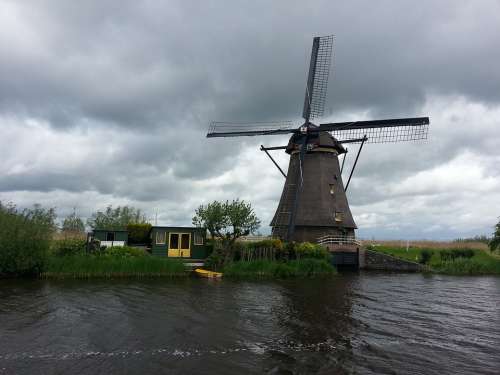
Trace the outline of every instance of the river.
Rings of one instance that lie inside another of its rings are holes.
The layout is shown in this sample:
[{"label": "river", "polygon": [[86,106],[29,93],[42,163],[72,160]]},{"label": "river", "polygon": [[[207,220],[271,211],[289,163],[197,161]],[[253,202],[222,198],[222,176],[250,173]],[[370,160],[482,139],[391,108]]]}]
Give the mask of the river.
[{"label": "river", "polygon": [[500,374],[500,277],[458,277],[415,274],[345,273],[328,280],[247,281],[189,279],[181,280],[100,280],[82,281],[0,280],[0,374],[251,374],[334,373],[440,374]]}]

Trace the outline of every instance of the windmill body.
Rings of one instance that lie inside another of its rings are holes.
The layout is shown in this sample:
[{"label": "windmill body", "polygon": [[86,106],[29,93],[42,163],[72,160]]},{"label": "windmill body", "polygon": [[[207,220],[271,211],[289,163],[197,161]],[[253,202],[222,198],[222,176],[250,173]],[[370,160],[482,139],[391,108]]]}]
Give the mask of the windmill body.
[{"label": "windmill body", "polygon": [[[291,155],[286,179],[279,204],[271,224],[273,237],[281,238],[299,242],[316,242],[318,238],[325,236],[332,236],[337,237],[344,236],[353,237],[356,226],[349,207],[343,184],[338,156],[346,153],[346,149],[334,138],[327,132],[317,132],[308,138],[301,171],[300,155],[301,141],[300,136],[293,135],[285,151]],[[295,208],[295,227],[293,232],[288,235],[291,216]],[[295,200],[298,188],[299,199]]]},{"label": "windmill body", "polygon": [[[263,123],[212,122],[206,137],[227,137],[292,134],[287,146],[267,147],[261,146],[261,150],[267,154],[286,179],[279,203],[271,224],[273,236],[288,241],[297,241],[320,242],[325,238],[336,239],[340,244],[344,244],[346,238],[353,238],[356,226],[347,201],[346,192],[358,160],[362,148],[365,143],[387,143],[427,139],[429,117],[387,119],[383,120],[313,124],[310,120],[323,116],[334,36],[314,37],[311,55],[311,59],[307,81],[303,112],[304,123],[298,127],[290,121]],[[345,144],[360,144],[353,166],[346,184],[342,180],[343,165],[347,151]],[[283,150],[291,156],[286,175],[268,151]],[[339,155],[345,155],[341,167],[339,163]]]}]

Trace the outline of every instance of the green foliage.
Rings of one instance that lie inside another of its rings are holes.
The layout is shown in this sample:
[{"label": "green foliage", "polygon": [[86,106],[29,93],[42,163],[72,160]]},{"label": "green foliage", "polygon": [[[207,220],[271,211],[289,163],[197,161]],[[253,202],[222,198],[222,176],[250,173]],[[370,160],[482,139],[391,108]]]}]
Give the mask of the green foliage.
[{"label": "green foliage", "polygon": [[222,239],[234,240],[242,236],[248,235],[255,232],[260,226],[260,221],[256,216],[250,204],[237,199],[231,202],[227,201],[223,203],[215,201],[206,205],[200,205],[196,211],[192,221],[194,226],[206,228],[213,238],[216,236]]},{"label": "green foliage", "polygon": [[489,275],[493,274],[500,275],[500,260],[489,256],[484,257],[480,256],[476,256],[472,258],[468,258],[460,257],[450,261],[441,262],[434,265],[433,267],[441,273],[457,275]]},{"label": "green foliage", "polygon": [[424,264],[428,264],[433,254],[433,251],[425,249],[424,249],[420,252],[419,263]]},{"label": "green foliage", "polygon": [[440,258],[442,261],[446,261],[453,260],[457,258],[472,258],[475,254],[474,250],[465,248],[466,249],[463,249],[441,250],[439,254]]},{"label": "green foliage", "polygon": [[250,204],[237,199],[231,202],[227,201],[223,203],[215,201],[205,206],[201,204],[196,211],[192,221],[195,226],[206,228],[210,233],[213,240],[216,236],[221,242],[221,248],[217,250],[225,263],[232,261],[235,253],[235,243],[238,238],[255,232],[260,227],[260,221],[255,214]]},{"label": "green foliage", "polygon": [[133,247],[125,246],[112,246],[114,247],[109,247],[105,249],[101,256],[116,257],[136,257],[149,256],[148,252],[147,254],[143,249]]},{"label": "green foliage", "polygon": [[91,218],[87,219],[87,225],[93,229],[101,229],[124,230],[128,224],[142,224],[146,223],[146,218],[142,211],[133,207],[125,206],[119,206],[113,209],[114,208],[110,205],[103,211],[98,211],[92,214]]},{"label": "green foliage", "polygon": [[500,220],[495,226],[495,230],[491,239],[488,244],[490,249],[492,252],[498,249],[500,249]]},{"label": "green foliage", "polygon": [[62,227],[62,231],[66,233],[84,233],[85,231],[85,227],[83,221],[80,217],[78,217],[75,211],[73,213],[69,215],[63,220]]},{"label": "green foliage", "polygon": [[330,259],[330,254],[328,250],[324,247],[318,244],[307,242],[298,243],[294,244],[295,257],[296,259],[309,258],[323,259],[327,260]]},{"label": "green foliage", "polygon": [[223,264],[224,259],[222,254],[221,253],[217,251],[213,251],[205,260],[204,265],[204,267],[214,271],[216,271],[220,270]]},{"label": "green foliage", "polygon": [[55,230],[55,214],[54,209],[43,209],[40,205],[36,205],[31,209],[18,210],[13,204],[4,205],[0,201],[0,275],[12,276],[19,275],[32,275],[37,274],[42,271],[48,255],[51,239]]},{"label": "green foliage", "polygon": [[131,223],[126,226],[128,233],[128,243],[133,244],[149,244],[150,242],[149,232],[150,232],[152,226],[148,223]]},{"label": "green foliage", "polygon": [[261,260],[248,262],[244,261],[234,262],[225,266],[223,271],[224,277],[243,278],[279,278],[302,277],[321,277],[333,275],[337,272],[334,267],[326,260],[314,259],[302,259],[300,260],[294,260],[286,262]]},{"label": "green foliage", "polygon": [[427,264],[431,267],[432,271],[442,273],[459,275],[488,274],[495,274],[500,275],[500,259],[482,250],[464,249],[438,249],[410,248],[407,252],[405,247],[383,246],[371,246],[369,249],[391,255],[403,259],[411,261],[418,261],[421,257],[421,253],[427,251],[433,253]]},{"label": "green foliage", "polygon": [[148,256],[133,257],[123,256],[83,255],[75,255],[77,256],[59,257],[51,257],[47,264],[46,271],[41,276],[48,278],[86,278],[101,277],[106,278],[129,277],[183,277],[188,276],[182,260]]},{"label": "green foliage", "polygon": [[85,253],[86,249],[86,240],[80,239],[63,239],[61,240],[57,240],[53,241],[52,246],[52,255],[57,256],[70,256]]},{"label": "green foliage", "polygon": [[251,261],[262,260],[272,261],[279,260],[285,261],[289,260],[309,258],[322,259],[329,261],[331,256],[327,248],[320,245],[307,242],[301,243],[284,243],[278,239],[266,239],[266,240],[251,242],[241,242],[235,244],[235,260]]}]

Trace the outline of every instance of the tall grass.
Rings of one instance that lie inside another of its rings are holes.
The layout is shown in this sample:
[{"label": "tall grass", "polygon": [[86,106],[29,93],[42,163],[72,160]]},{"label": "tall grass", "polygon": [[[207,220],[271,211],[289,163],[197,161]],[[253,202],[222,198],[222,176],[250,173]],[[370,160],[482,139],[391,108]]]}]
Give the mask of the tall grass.
[{"label": "tall grass", "polygon": [[[416,241],[409,241],[410,248],[425,248],[433,250],[440,249],[453,249],[468,248],[476,250],[488,250],[488,245],[482,241],[476,240],[447,241],[439,241],[421,240]],[[371,245],[374,246],[383,246],[397,248],[406,248],[407,240],[389,240],[385,241],[367,240],[363,240],[363,244],[367,246]]]},{"label": "tall grass", "polygon": [[47,278],[87,278],[100,277],[104,278],[127,277],[138,277],[142,278],[153,277],[174,277],[187,276],[185,266],[181,260],[156,257],[152,256],[130,257],[123,257],[96,255],[76,255],[72,256],[50,257],[41,276]]},{"label": "tall grass", "polygon": [[0,202],[0,276],[15,276],[36,275],[43,269],[48,256],[50,246],[50,242],[55,229],[55,213],[53,209],[44,209],[36,205],[34,208],[21,210],[10,204],[5,205]]},{"label": "tall grass", "polygon": [[432,253],[431,257],[425,261],[434,272],[458,275],[485,275],[487,274],[500,275],[500,258],[496,257],[485,250],[460,247],[453,248],[449,247],[434,248],[412,247],[407,250],[403,247],[389,246],[371,246],[370,249],[384,253],[403,259],[416,262],[421,261],[423,252]]},{"label": "tall grass", "polygon": [[223,271],[225,277],[240,278],[278,278],[301,277],[305,278],[330,276],[336,273],[336,269],[327,261],[322,259],[303,259],[299,260],[293,260],[286,262],[264,260],[252,261],[237,261],[225,266]]}]

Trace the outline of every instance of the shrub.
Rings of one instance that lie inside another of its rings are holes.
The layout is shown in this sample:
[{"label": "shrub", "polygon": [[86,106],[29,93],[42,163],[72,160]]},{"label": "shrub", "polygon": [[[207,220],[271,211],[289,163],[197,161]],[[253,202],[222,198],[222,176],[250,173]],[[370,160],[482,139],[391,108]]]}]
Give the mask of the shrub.
[{"label": "shrub", "polygon": [[306,258],[325,259],[330,259],[330,254],[328,250],[324,247],[320,245],[307,242],[303,242],[301,243],[295,244],[294,249],[296,259]]},{"label": "shrub", "polygon": [[204,263],[205,267],[211,270],[217,271],[218,270],[222,267],[223,261],[224,260],[222,255],[217,251],[213,251],[206,259]]},{"label": "shrub", "polygon": [[52,254],[56,256],[64,256],[82,254],[86,251],[86,240],[80,239],[73,239],[69,238],[67,239],[57,240],[53,242],[52,247]]},{"label": "shrub", "polygon": [[44,209],[37,205],[32,209],[18,210],[13,204],[3,205],[0,201],[0,275],[33,275],[41,272],[46,262],[50,246],[50,242],[55,229],[55,213],[53,209]]},{"label": "shrub", "polygon": [[113,257],[140,257],[148,255],[145,251],[139,248],[137,248],[125,246],[121,247],[115,246],[114,247],[110,247],[106,248],[103,254],[104,256]]},{"label": "shrub", "polygon": [[419,261],[419,263],[424,264],[428,264],[433,255],[433,251],[425,249],[423,249],[420,254]]},{"label": "shrub", "polygon": [[466,249],[460,249],[444,250],[440,252],[440,259],[443,261],[449,261],[454,260],[458,258],[472,258],[475,254],[474,250],[465,248]]}]

